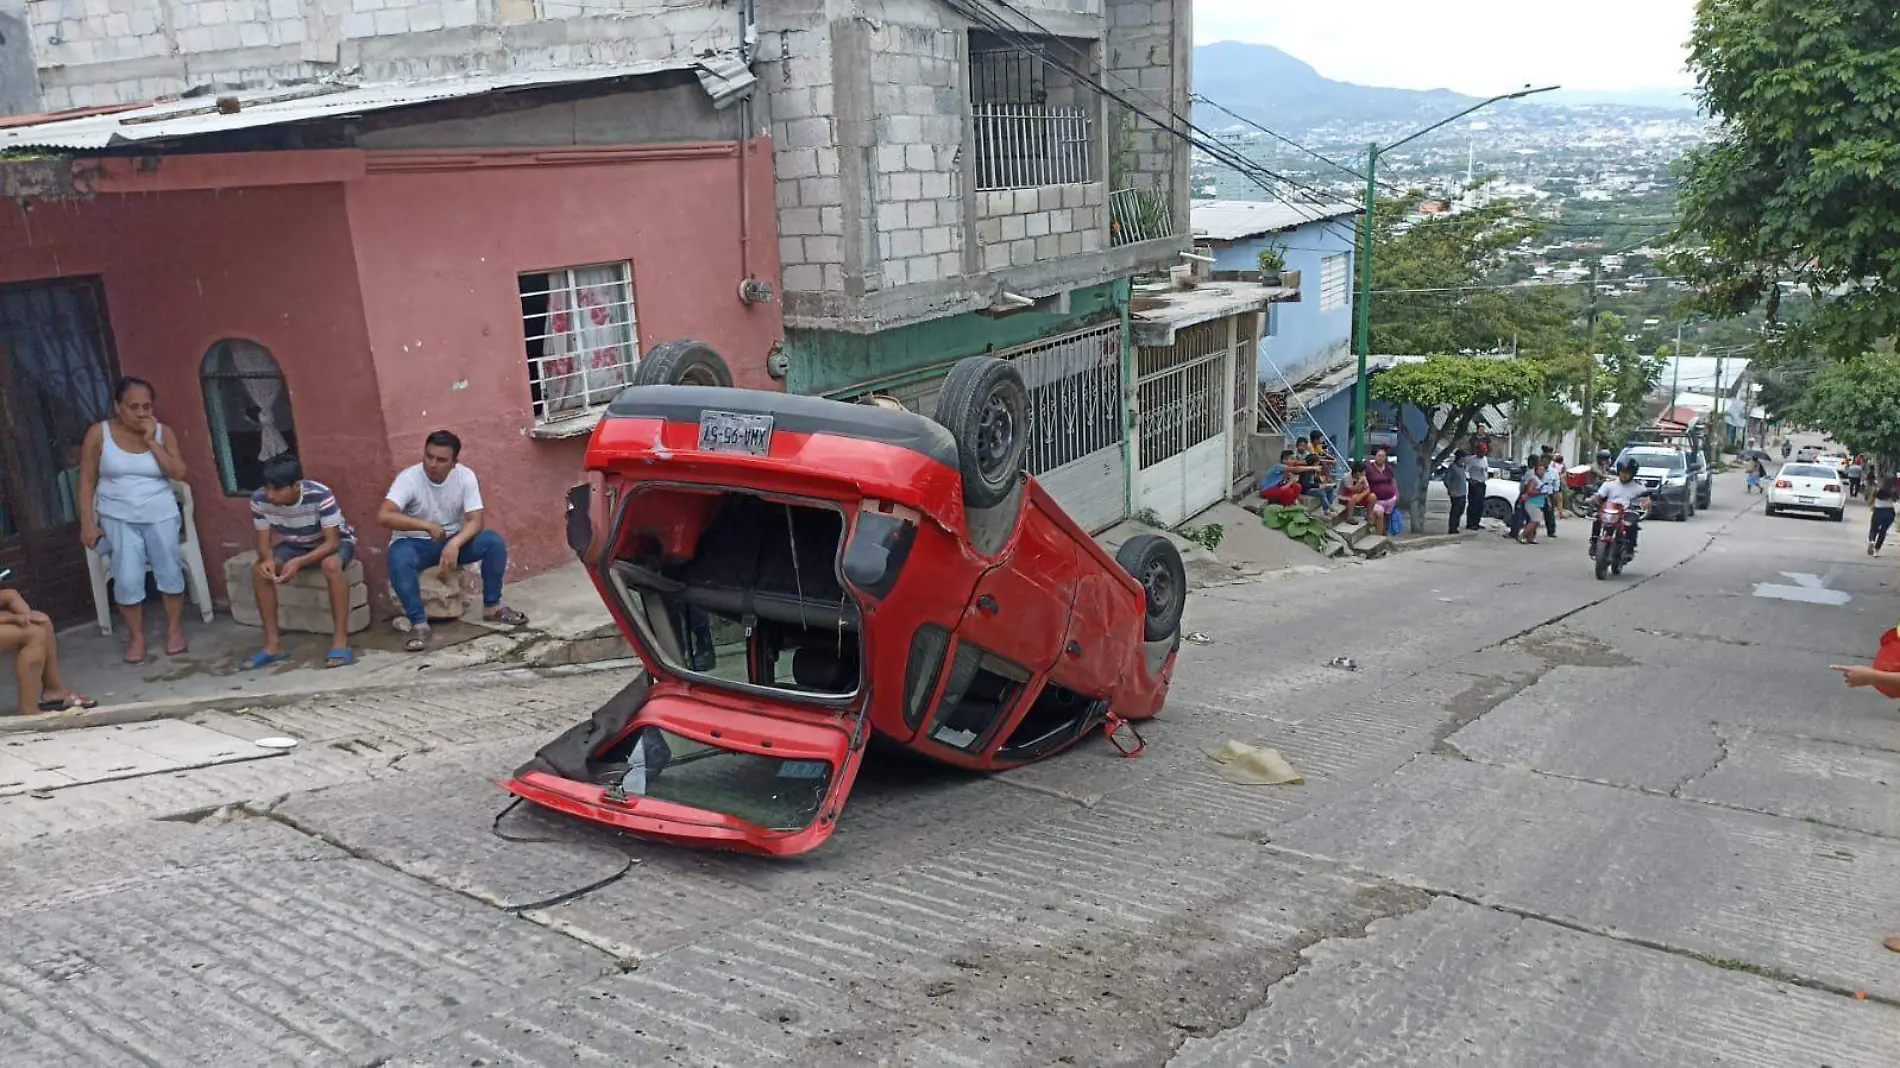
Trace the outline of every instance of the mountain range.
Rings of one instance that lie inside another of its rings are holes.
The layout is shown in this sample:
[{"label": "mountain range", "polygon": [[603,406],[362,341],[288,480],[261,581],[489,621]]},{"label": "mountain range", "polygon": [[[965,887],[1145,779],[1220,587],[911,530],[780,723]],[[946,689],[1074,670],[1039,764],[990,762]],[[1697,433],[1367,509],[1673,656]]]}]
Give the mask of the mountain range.
[{"label": "mountain range", "polygon": [[[1435,120],[1477,102],[1477,98],[1442,89],[1424,91],[1366,86],[1326,78],[1310,65],[1271,45],[1226,41],[1195,48],[1194,91],[1237,112],[1284,129],[1312,128],[1338,122],[1402,122],[1412,120]],[[1693,110],[1693,102],[1684,91],[1638,90],[1622,92],[1561,91],[1540,96],[1538,106],[1599,106],[1674,111]],[[1225,116],[1204,110],[1197,118],[1219,127],[1231,122]]]}]

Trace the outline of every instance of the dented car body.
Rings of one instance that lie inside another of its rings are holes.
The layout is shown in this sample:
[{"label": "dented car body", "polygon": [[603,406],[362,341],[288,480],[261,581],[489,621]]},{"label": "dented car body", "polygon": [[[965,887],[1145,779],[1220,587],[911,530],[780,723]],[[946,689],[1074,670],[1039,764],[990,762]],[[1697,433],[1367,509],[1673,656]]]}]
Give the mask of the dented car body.
[{"label": "dented car body", "polygon": [[951,375],[936,421],[905,411],[724,386],[702,356],[711,384],[634,386],[618,396],[597,428],[586,455],[587,481],[570,495],[569,538],[647,673],[520,768],[505,788],[531,802],[650,838],[785,856],[815,848],[832,833],[874,734],[923,756],[973,770],[1005,769],[1049,757],[1096,731],[1159,712],[1176,662],[1185,579],[1178,554],[1163,538],[1136,538],[1111,558],[1020,467],[1029,396],[1004,361],[966,360]]}]

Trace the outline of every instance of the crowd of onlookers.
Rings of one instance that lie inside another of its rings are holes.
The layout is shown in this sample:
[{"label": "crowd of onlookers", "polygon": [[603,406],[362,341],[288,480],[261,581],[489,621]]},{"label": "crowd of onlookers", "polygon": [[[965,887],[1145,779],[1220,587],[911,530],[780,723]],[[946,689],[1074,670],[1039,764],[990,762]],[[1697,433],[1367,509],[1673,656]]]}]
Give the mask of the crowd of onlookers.
[{"label": "crowd of onlookers", "polygon": [[1378,532],[1398,532],[1398,477],[1387,448],[1377,447],[1368,461],[1352,460],[1345,464],[1342,480],[1340,464],[1322,432],[1315,430],[1305,438],[1296,438],[1291,448],[1284,449],[1261,481],[1261,498],[1276,505],[1293,506],[1304,497],[1311,497],[1339,524],[1350,524],[1362,515]]}]

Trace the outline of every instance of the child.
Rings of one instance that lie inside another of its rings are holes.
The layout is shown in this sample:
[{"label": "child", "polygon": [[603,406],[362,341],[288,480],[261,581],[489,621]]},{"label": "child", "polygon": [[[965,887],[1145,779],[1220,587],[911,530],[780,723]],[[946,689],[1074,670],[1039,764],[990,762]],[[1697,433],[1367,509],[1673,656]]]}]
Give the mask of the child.
[{"label": "child", "polygon": [[1766,474],[1765,468],[1760,457],[1751,459],[1747,472],[1747,492],[1765,492],[1762,485],[1762,481]]},{"label": "child", "polygon": [[1366,477],[1366,464],[1358,459],[1349,462],[1349,476],[1340,491],[1339,499],[1343,507],[1338,520],[1342,524],[1351,523],[1359,506],[1364,506],[1370,519],[1377,499]]}]

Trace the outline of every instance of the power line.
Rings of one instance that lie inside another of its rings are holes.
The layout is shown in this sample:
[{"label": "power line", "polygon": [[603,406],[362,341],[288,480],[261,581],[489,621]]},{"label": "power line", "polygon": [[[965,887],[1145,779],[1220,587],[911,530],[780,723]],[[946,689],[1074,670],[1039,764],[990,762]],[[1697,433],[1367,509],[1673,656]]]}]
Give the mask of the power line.
[{"label": "power line", "polygon": [[[1394,295],[1516,290],[1529,290],[1593,285],[1589,279],[1580,279],[1572,281],[1492,284],[1402,289],[1373,290],[1371,295]],[[1686,281],[1682,278],[1670,276],[1635,276],[1606,282],[1599,280],[1595,283],[1600,289],[1623,284]]]},{"label": "power line", "polygon": [[[1241,115],[1201,94],[1193,92],[1189,99],[1213,108],[1317,160],[1360,180],[1365,181],[1365,175],[1318,152]],[[1396,193],[1404,192],[1397,187],[1381,181],[1380,185]]]}]

